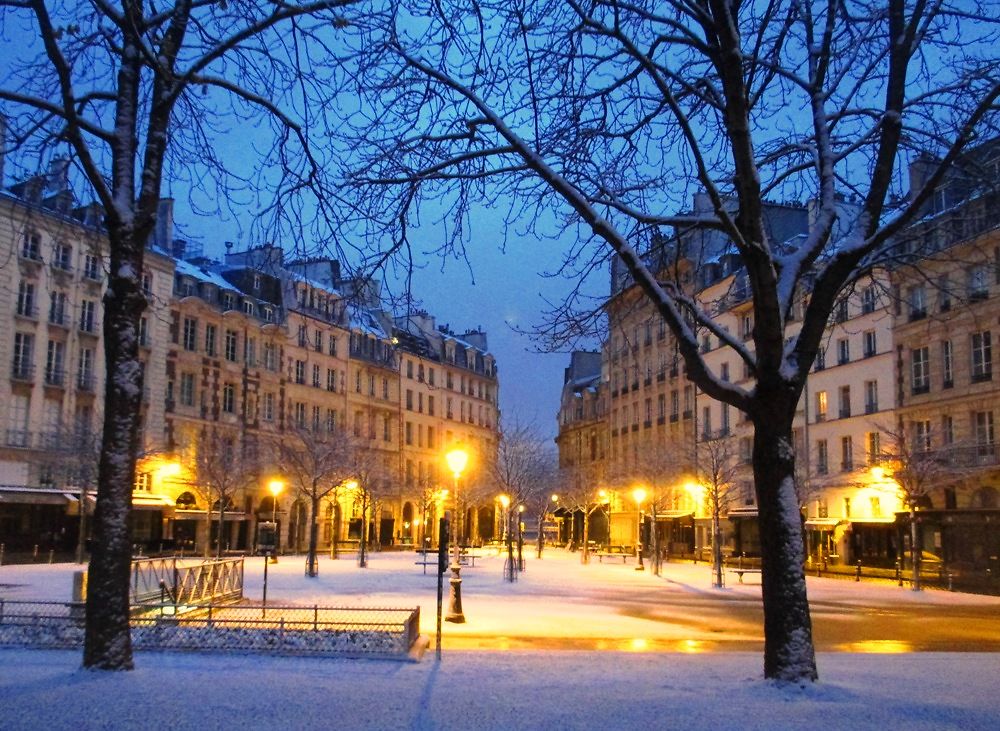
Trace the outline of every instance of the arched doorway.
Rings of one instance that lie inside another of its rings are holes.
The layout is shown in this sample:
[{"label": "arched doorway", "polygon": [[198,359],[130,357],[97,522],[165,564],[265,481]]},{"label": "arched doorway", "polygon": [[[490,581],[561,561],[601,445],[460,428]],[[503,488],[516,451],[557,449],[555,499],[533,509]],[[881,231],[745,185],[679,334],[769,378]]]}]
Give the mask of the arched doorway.
[{"label": "arched doorway", "polygon": [[496,523],[497,525],[496,508],[492,505],[480,507],[478,511],[478,519],[479,535],[483,542],[493,541],[496,537]]}]

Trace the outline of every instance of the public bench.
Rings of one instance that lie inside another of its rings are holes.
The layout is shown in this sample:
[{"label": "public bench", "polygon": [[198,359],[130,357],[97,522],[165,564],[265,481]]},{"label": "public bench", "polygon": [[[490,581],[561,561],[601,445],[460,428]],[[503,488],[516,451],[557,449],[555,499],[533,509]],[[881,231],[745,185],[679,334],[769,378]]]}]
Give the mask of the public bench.
[{"label": "public bench", "polygon": [[604,550],[598,551],[596,552],[600,563],[602,563],[604,557],[613,558],[621,558],[624,565],[628,560],[628,559],[634,556],[634,552],[627,547],[622,545],[616,546],[609,546]]},{"label": "public bench", "polygon": [[728,568],[727,571],[738,575],[738,583],[743,584],[743,578],[744,574],[761,574],[761,568],[744,568],[738,567],[736,568]]}]

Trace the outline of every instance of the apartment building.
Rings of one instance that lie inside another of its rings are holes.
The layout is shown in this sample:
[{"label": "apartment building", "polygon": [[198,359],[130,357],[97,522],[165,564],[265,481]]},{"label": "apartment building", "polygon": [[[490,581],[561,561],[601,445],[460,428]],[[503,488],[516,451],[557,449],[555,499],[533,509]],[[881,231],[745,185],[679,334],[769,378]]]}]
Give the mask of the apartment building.
[{"label": "apartment building", "polygon": [[[375,505],[364,505],[355,490],[339,490],[322,503],[320,543],[326,549],[334,539],[357,540],[363,532],[381,544],[413,542],[421,500],[418,483],[440,492],[451,478],[440,473],[444,447],[462,442],[475,456],[475,474],[487,474],[494,456],[499,415],[497,366],[481,331],[458,336],[445,329],[396,328],[391,314],[383,311],[377,283],[341,277],[337,261],[286,261],[281,249],[269,245],[228,253],[222,262],[208,260],[189,244],[173,238],[171,202],[162,203],[157,230],[147,247],[143,286],[150,304],[140,325],[140,357],[144,370],[142,445],[130,519],[134,541],[143,547],[203,551],[208,544],[236,550],[253,549],[258,520],[278,520],[281,545],[287,550],[303,549],[308,540],[308,501],[290,489],[274,500],[266,484],[282,477],[257,458],[271,441],[295,431],[341,433],[363,446],[367,468],[377,481]],[[91,450],[76,461],[95,463],[103,397],[102,310],[106,244],[96,208],[74,208],[61,166],[0,196],[0,247],[7,263],[0,270],[0,307],[8,307],[15,326],[0,335],[0,354],[12,367],[0,397],[8,416],[0,457],[0,523],[7,550],[71,550],[77,540],[81,491],[62,471],[54,449],[76,438]],[[218,495],[199,472],[199,461],[220,444],[256,466],[246,485],[227,498],[220,529]],[[411,424],[408,442],[400,384],[403,365],[429,374],[424,383],[407,376],[427,423]],[[93,511],[92,485],[85,506]],[[408,345],[396,337],[406,330]]]}]

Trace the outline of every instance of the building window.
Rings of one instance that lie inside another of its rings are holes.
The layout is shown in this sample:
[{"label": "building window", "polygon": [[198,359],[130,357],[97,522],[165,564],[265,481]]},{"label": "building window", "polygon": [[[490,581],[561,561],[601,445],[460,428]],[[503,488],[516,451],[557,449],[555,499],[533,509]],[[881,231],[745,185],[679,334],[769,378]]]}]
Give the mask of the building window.
[{"label": "building window", "polygon": [[305,369],[306,365],[304,361],[296,359],[294,368],[295,378],[295,382],[298,384],[304,385],[306,381],[305,378]]},{"label": "building window", "polygon": [[233,362],[237,362],[237,332],[230,330],[225,330],[225,343],[224,341],[225,356],[226,360]]},{"label": "building window", "polygon": [[837,323],[844,323],[848,318],[849,312],[847,298],[838,301],[836,306],[835,315],[835,319]]},{"label": "building window", "polygon": [[875,311],[877,297],[875,287],[872,285],[868,285],[862,292],[862,314],[869,314]]},{"label": "building window", "polygon": [[943,382],[943,388],[948,388],[952,387],[954,382],[953,363],[953,350],[951,340],[946,340],[941,343]]},{"label": "building window", "polygon": [[827,408],[828,404],[827,399],[827,391],[818,391],[815,396],[816,406],[815,420],[818,422],[825,421],[827,414]]},{"label": "building window", "polygon": [[13,377],[24,380],[31,377],[33,365],[33,349],[34,335],[19,332],[15,334],[14,347],[13,372]]},{"label": "building window", "polygon": [[52,266],[57,269],[64,271],[71,271],[72,267],[72,247],[67,244],[61,243],[54,244]]},{"label": "building window", "polygon": [[967,285],[968,297],[971,302],[988,298],[988,284],[987,267],[984,265],[975,265],[968,270],[967,275]]},{"label": "building window", "polygon": [[866,433],[867,457],[869,465],[877,465],[881,461],[880,440],[880,432],[875,431]]},{"label": "building window", "polygon": [[928,393],[930,386],[929,351],[927,346],[911,350],[911,390],[914,395]]},{"label": "building window", "polygon": [[19,284],[16,308],[16,314],[25,317],[34,318],[36,314],[35,284],[30,282],[22,281]]},{"label": "building window", "polygon": [[910,321],[918,320],[926,317],[926,291],[924,285],[919,285],[910,288],[908,292],[909,312],[909,317]]},{"label": "building window", "polygon": [[265,343],[263,352],[264,360],[264,366],[267,370],[274,371],[277,369],[277,350],[275,344],[271,343]]},{"label": "building window", "polygon": [[64,384],[65,345],[63,342],[50,340],[48,343],[48,347],[46,363],[45,382],[50,385],[61,386]]},{"label": "building window", "polygon": [[297,338],[299,347],[306,348],[308,343],[307,330],[306,325],[300,325],[298,328],[298,336]]},{"label": "building window", "polygon": [[312,367],[312,386],[316,388],[321,388],[321,369],[319,365],[315,364]]},{"label": "building window", "polygon": [[314,405],[312,408],[312,430],[315,432],[319,432],[321,427],[321,407]]},{"label": "building window", "polygon": [[263,394],[262,407],[262,416],[263,420],[270,422],[274,420],[274,394],[267,392]]},{"label": "building window", "polygon": [[872,414],[878,411],[878,385],[877,381],[865,381],[865,414]]},{"label": "building window", "polygon": [[319,329],[314,334],[314,348],[315,352],[322,352],[323,333]]},{"label": "building window", "polygon": [[951,308],[951,292],[949,278],[947,274],[943,274],[938,279],[937,285],[938,291],[938,298],[939,308],[941,312],[948,312]]},{"label": "building window", "polygon": [[332,392],[336,392],[336,371],[332,369],[327,369],[326,374],[326,387],[328,391]]},{"label": "building window", "polygon": [[747,315],[742,315],[740,321],[740,334],[743,341],[747,341],[751,339],[753,334],[753,322],[751,316]]},{"label": "building window", "polygon": [[328,408],[326,412],[326,430],[328,433],[336,430],[336,410]]},{"label": "building window", "polygon": [[841,470],[846,472],[853,470],[853,451],[852,436],[845,436],[841,438],[842,456]]},{"label": "building window", "polygon": [[245,350],[245,362],[248,367],[256,367],[256,340],[253,336],[246,339]]},{"label": "building window", "polygon": [[207,324],[205,330],[205,353],[210,357],[214,357],[216,350],[216,337],[217,329],[215,325]]},{"label": "building window", "polygon": [[50,303],[49,322],[58,325],[65,325],[67,312],[67,295],[63,292],[50,292]]},{"label": "building window", "polygon": [[41,238],[39,234],[35,233],[27,233],[24,238],[22,245],[21,254],[23,258],[39,261],[41,260],[40,247],[41,249]]},{"label": "building window", "polygon": [[138,335],[138,341],[140,346],[149,348],[151,344],[149,334],[148,317],[141,317],[139,322]]},{"label": "building window", "polygon": [[839,390],[839,418],[849,418],[851,415],[851,403],[850,386],[842,386]]},{"label": "building window", "polygon": [[306,404],[299,402],[294,405],[294,423],[298,429],[306,429]]},{"label": "building window", "polygon": [[817,473],[821,475],[827,474],[828,470],[828,451],[827,440],[818,440],[816,444],[817,446]]},{"label": "building window", "polygon": [[954,421],[952,415],[944,415],[942,418],[942,428],[941,430],[942,444],[947,445],[952,445],[954,442]]},{"label": "building window", "polygon": [[972,382],[979,382],[991,380],[992,374],[991,339],[991,335],[989,331],[985,331],[978,333],[974,333],[971,338],[972,354]]},{"label": "building window", "polygon": [[866,359],[874,356],[877,354],[877,349],[876,332],[873,330],[863,332],[863,354]]},{"label": "building window", "polygon": [[253,302],[249,300],[243,300],[243,312],[248,316],[253,316],[255,312],[255,306]]},{"label": "building window", "polygon": [[228,383],[224,385],[222,393],[222,408],[223,412],[232,414],[235,413],[235,388],[234,384]]},{"label": "building window", "polygon": [[80,323],[79,325],[80,331],[87,333],[95,333],[97,322],[96,313],[96,302],[89,300],[82,300],[80,304]]},{"label": "building window", "polygon": [[981,460],[990,460],[995,456],[994,443],[994,419],[992,411],[983,411],[974,413],[974,419],[976,434],[977,453]]},{"label": "building window", "polygon": [[850,353],[849,340],[845,338],[843,339],[839,339],[837,344],[838,352],[838,364],[842,365],[847,364],[850,360]]},{"label": "building window", "polygon": [[387,378],[382,378],[382,398],[385,400],[389,400],[390,396],[389,387],[389,382]]},{"label": "building window", "polygon": [[328,354],[331,356],[337,356],[337,338],[331,334],[328,338]]},{"label": "building window", "polygon": [[94,390],[94,374],[95,352],[92,348],[82,348],[79,353],[78,386],[81,390],[90,391]]},{"label": "building window", "polygon": [[816,354],[815,365],[814,367],[816,371],[821,371],[825,369],[825,348],[821,345]]},{"label": "building window", "polygon": [[919,420],[912,423],[913,443],[913,451],[918,454],[930,452],[932,447],[931,430],[931,425],[929,420]]},{"label": "building window", "polygon": [[180,403],[184,406],[192,407],[195,403],[195,376],[190,373],[182,373],[180,377]]},{"label": "building window", "polygon": [[198,346],[198,321],[191,317],[184,317],[184,350],[195,350]]}]

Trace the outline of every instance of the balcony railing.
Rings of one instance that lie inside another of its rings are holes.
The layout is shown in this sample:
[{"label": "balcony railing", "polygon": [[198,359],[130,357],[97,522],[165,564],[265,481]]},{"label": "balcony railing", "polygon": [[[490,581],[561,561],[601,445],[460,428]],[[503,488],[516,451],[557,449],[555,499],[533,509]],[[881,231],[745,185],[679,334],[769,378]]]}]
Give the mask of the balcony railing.
[{"label": "balcony railing", "polygon": [[33,320],[38,320],[38,308],[33,304],[24,304],[18,306],[15,313],[17,317]]},{"label": "balcony railing", "polygon": [[60,388],[65,386],[65,372],[62,368],[52,367],[47,367],[45,371],[45,376],[44,381],[46,386],[58,387]]},{"label": "balcony railing", "polygon": [[48,323],[59,327],[68,328],[69,324],[69,319],[65,311],[54,310],[50,310],[48,319]]},{"label": "balcony railing", "polygon": [[32,433],[26,430],[8,429],[6,432],[6,446],[10,447],[27,449],[32,447]]},{"label": "balcony railing", "polygon": [[88,373],[82,373],[78,375],[77,382],[77,386],[78,390],[86,392],[93,392],[95,388],[95,379],[93,375]]},{"label": "balcony railing", "polygon": [[33,364],[21,360],[15,359],[12,365],[11,378],[16,381],[29,382],[33,382],[34,378],[34,368]]}]

